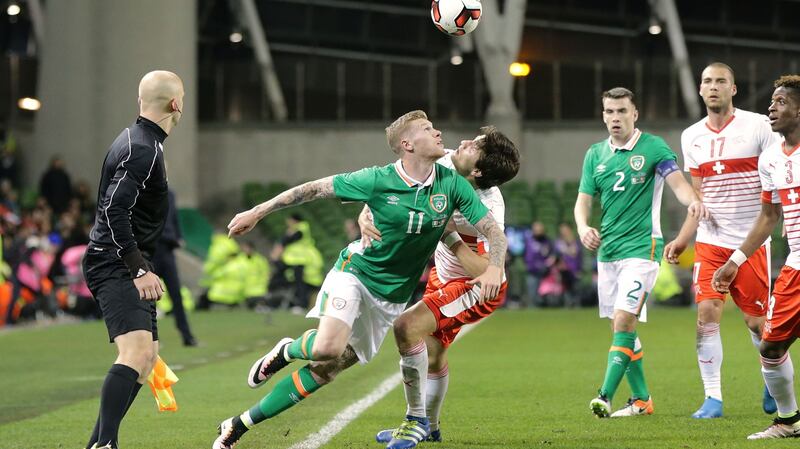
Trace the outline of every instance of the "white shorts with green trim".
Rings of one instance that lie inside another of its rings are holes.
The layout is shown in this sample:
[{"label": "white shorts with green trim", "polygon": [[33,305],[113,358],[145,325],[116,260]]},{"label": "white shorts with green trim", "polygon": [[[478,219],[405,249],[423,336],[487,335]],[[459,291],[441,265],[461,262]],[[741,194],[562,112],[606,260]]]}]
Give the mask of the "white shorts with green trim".
[{"label": "white shorts with green trim", "polygon": [[392,327],[393,321],[406,309],[406,304],[399,304],[386,301],[372,295],[356,276],[350,273],[332,270],[327,274],[318,294],[315,306],[307,313],[306,318],[320,318],[324,316],[336,318],[346,323],[351,328],[351,335],[348,343],[354,350],[361,364],[369,362],[377,353],[388,331]]},{"label": "white shorts with green trim", "polygon": [[601,318],[613,318],[614,310],[622,310],[636,315],[641,322],[647,322],[647,313],[646,302],[653,290],[659,271],[659,263],[645,259],[629,258],[610,262],[598,262],[598,284],[599,314]]}]

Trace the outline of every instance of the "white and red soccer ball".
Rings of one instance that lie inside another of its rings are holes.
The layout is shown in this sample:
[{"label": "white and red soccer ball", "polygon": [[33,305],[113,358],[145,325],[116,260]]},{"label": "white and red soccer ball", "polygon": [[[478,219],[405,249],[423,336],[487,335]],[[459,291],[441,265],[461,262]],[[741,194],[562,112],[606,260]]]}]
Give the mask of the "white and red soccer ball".
[{"label": "white and red soccer ball", "polygon": [[482,11],[480,0],[433,0],[431,7],[431,17],[434,24],[440,31],[448,35],[459,36],[472,32],[478,26]]}]

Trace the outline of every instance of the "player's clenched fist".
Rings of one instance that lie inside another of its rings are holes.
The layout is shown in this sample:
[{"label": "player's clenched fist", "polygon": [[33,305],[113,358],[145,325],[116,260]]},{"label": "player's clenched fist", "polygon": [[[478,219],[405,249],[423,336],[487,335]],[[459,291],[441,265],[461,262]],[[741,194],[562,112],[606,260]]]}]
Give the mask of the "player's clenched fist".
[{"label": "player's clenched fist", "polygon": [[249,232],[258,223],[259,219],[255,211],[252,209],[236,215],[227,226],[229,232],[228,236],[230,237],[238,235],[243,235]]},{"label": "player's clenched fist", "polygon": [[731,282],[732,283],[738,272],[738,266],[733,262],[729,260],[721,267],[715,271],[712,280],[712,288],[716,291],[722,293],[728,293]]},{"label": "player's clenched fist", "polygon": [[581,242],[583,246],[592,251],[596,251],[599,247],[601,243],[601,240],[598,232],[595,228],[589,227],[582,227],[577,229],[580,236]]},{"label": "player's clenched fist", "polygon": [[710,213],[705,205],[700,201],[693,201],[688,207],[688,212],[689,216],[698,220],[708,220],[710,217]]}]

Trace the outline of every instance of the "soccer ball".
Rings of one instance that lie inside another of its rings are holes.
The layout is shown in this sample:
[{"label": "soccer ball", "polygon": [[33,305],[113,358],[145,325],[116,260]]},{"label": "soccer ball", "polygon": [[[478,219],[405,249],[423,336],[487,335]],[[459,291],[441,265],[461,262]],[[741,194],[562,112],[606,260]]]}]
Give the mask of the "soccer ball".
[{"label": "soccer ball", "polygon": [[431,7],[431,17],[434,24],[440,31],[448,35],[459,36],[472,32],[478,25],[482,12],[480,0],[433,0]]}]

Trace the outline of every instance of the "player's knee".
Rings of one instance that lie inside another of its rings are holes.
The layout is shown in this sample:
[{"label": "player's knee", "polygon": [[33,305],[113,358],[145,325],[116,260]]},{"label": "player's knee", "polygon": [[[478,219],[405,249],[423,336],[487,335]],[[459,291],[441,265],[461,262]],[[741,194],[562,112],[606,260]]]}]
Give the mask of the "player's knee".
[{"label": "player's knee", "polygon": [[393,330],[395,337],[398,341],[405,341],[414,337],[415,332],[413,320],[409,319],[405,316],[401,315],[401,316],[397,318],[393,324]]},{"label": "player's knee", "polygon": [[786,351],[784,347],[780,345],[776,345],[770,342],[766,341],[762,341],[759,351],[762,357],[766,359],[779,359],[785,355]]},{"label": "player's knee", "polygon": [[339,343],[334,341],[326,341],[318,339],[313,343],[312,354],[313,360],[318,360],[320,361],[336,359],[342,355],[345,349],[345,345]]},{"label": "player's knee", "polygon": [[132,368],[138,372],[142,376],[146,376],[153,368],[155,361],[154,349],[150,348],[136,348],[138,349],[133,349],[120,354],[119,362]]},{"label": "player's knee", "polygon": [[760,335],[762,330],[764,319],[763,317],[758,317],[746,315],[745,316],[744,320],[746,325],[753,334]]},{"label": "player's knee", "polygon": [[635,321],[621,320],[615,320],[614,325],[614,330],[617,332],[634,332],[636,329],[636,325]]}]

